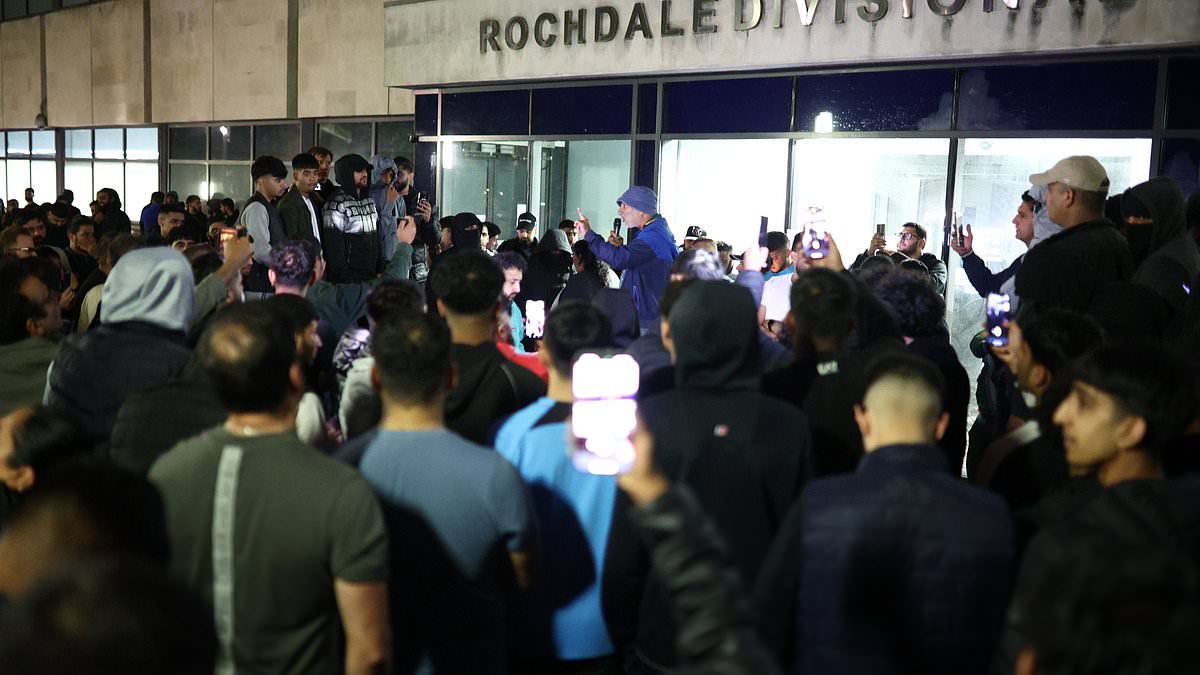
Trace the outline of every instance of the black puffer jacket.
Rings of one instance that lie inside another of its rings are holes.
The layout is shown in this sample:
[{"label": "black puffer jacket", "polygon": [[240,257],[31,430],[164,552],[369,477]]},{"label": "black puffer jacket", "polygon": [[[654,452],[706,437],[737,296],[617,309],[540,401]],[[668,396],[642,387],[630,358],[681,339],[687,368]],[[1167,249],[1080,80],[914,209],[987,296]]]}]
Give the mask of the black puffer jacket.
[{"label": "black puffer jacket", "polygon": [[371,165],[366,159],[358,155],[347,155],[337,160],[334,171],[340,187],[332,196],[327,196],[324,210],[322,239],[327,266],[326,279],[333,283],[350,283],[374,280],[383,269],[382,249],[380,241],[377,209],[366,188],[357,188],[354,178],[354,172],[368,170],[368,186],[371,181],[370,175]]}]

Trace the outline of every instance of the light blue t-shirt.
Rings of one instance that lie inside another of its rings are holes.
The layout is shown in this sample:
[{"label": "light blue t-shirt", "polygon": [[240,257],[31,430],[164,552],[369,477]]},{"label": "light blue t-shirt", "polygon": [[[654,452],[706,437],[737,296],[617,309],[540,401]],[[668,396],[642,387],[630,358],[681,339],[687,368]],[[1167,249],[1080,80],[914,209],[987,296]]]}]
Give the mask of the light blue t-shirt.
[{"label": "light blue t-shirt", "polygon": [[491,449],[476,445],[445,429],[425,432],[402,432],[381,430],[365,452],[360,467],[361,472],[385,504],[410,510],[422,516],[444,544],[464,575],[472,579],[478,579],[489,554],[500,541],[508,551],[529,550],[536,540],[537,527],[528,492],[521,478],[509,463]]},{"label": "light blue t-shirt", "polygon": [[[567,424],[563,422],[565,405],[544,397],[513,416],[498,432],[496,450],[514,465],[530,487],[541,530],[543,554],[532,590],[521,599],[514,634],[514,649],[529,656],[545,659],[575,660],[602,657],[615,652],[602,613],[601,582],[617,487],[614,478],[580,473],[573,466],[567,454]],[[553,644],[548,644],[542,631],[547,624],[552,626]],[[550,413],[549,423],[539,424]]]}]

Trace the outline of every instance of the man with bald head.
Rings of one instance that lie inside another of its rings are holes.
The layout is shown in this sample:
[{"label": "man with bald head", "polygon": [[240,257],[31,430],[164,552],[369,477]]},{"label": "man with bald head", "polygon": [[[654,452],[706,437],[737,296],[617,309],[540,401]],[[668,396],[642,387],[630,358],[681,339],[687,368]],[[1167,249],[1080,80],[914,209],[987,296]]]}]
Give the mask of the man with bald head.
[{"label": "man with bald head", "polygon": [[865,395],[854,411],[866,452],[855,473],[811,482],[785,523],[760,575],[757,597],[770,641],[782,663],[796,673],[916,672],[927,674],[985,672],[1006,607],[1013,562],[1012,527],[1004,500],[967,484],[950,471],[936,443],[950,422],[942,403],[943,378],[934,365],[908,354],[885,354],[867,373]]}]

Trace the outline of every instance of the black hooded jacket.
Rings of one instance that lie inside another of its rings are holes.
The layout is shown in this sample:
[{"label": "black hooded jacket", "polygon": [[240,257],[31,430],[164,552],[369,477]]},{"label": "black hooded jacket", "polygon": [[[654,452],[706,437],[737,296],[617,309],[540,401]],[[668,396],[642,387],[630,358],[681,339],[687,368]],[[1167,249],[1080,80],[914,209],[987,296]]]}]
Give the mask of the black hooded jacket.
[{"label": "black hooded jacket", "polygon": [[491,446],[493,433],[501,421],[535,401],[546,393],[546,384],[530,371],[507,360],[493,343],[486,343],[478,346],[452,345],[452,356],[457,375],[457,384],[446,399],[445,417],[447,427],[471,442],[487,446]]},{"label": "black hooded jacket", "polygon": [[[670,328],[676,348],[676,389],[642,402],[641,412],[656,440],[656,459],[671,481],[689,486],[704,507],[733,554],[733,561],[745,584],[752,584],[774,536],[805,481],[810,449],[810,434],[807,419],[799,409],[759,393],[757,309],[748,290],[722,281],[701,281],[688,288],[670,315]],[[637,621],[637,649],[644,659],[665,666],[675,665],[675,623],[661,586],[652,577],[647,584],[636,612],[619,606],[616,587],[606,600],[610,629],[617,644],[633,635],[625,621]],[[628,554],[622,513],[614,519],[609,558],[614,572],[638,557]]]},{"label": "black hooded jacket", "polygon": [[1187,227],[1184,195],[1176,183],[1168,177],[1157,177],[1127,190],[1122,201],[1124,215],[1147,215],[1154,222],[1149,225],[1126,225],[1125,231],[1134,259],[1139,264],[1132,281],[1150,289],[1167,301],[1176,312],[1187,302],[1189,292],[1185,290],[1200,273],[1200,254]]},{"label": "black hooded jacket", "polygon": [[331,195],[327,196],[324,208],[322,241],[327,265],[326,279],[333,283],[358,283],[375,279],[383,269],[382,249],[378,232],[379,227],[377,209],[366,188],[357,188],[354,178],[354,172],[367,170],[369,186],[371,166],[364,157],[352,154],[342,157],[335,163],[334,171],[340,187]]},{"label": "black hooded jacket", "polygon": [[524,308],[527,301],[545,301],[548,308],[566,285],[573,272],[572,251],[564,231],[555,229],[546,233],[545,237],[538,243],[531,256],[522,283],[521,293],[516,298],[519,307]]}]

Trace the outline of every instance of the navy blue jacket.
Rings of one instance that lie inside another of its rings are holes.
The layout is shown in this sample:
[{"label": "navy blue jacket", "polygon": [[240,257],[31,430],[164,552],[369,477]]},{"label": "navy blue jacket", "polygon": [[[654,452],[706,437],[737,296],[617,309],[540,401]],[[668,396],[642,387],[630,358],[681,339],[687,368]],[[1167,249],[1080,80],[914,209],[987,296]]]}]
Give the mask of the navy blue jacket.
[{"label": "navy blue jacket", "polygon": [[1004,500],[951,475],[941,450],[932,446],[895,445],[866,454],[855,473],[811,482],[786,522],[759,577],[757,600],[762,610],[765,636],[790,672],[825,675],[854,674],[967,675],[986,672],[1007,606],[1013,567],[1013,529]]},{"label": "navy blue jacket", "polygon": [[674,237],[666,220],[659,216],[640,231],[637,238],[620,247],[613,246],[593,231],[588,232],[586,239],[597,258],[614,268],[624,270],[622,288],[632,291],[642,329],[659,324],[659,301],[669,281],[671,265],[678,254]]},{"label": "navy blue jacket", "polygon": [[988,294],[1001,292],[1005,283],[1016,275],[1024,258],[1024,255],[1018,257],[1004,270],[998,273],[992,272],[978,255],[972,254],[962,259],[963,268],[971,284],[981,296],[986,298]]}]

